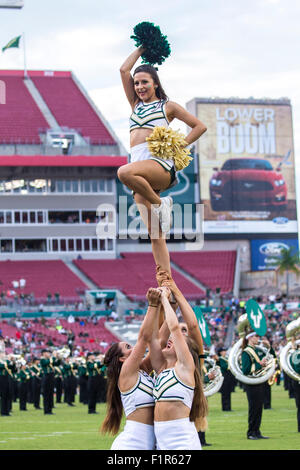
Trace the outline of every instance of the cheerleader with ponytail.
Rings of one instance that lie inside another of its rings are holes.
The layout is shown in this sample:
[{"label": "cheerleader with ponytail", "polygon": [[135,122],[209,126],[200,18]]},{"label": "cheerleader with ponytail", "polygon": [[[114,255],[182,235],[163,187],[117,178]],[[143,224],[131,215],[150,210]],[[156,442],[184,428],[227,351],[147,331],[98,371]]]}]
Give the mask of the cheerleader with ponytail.
[{"label": "cheerleader with ponytail", "polygon": [[110,347],[105,356],[104,363],[107,368],[107,413],[101,427],[101,432],[115,435],[119,432],[124,410],[126,421],[124,429],[116,438],[112,445],[111,450],[155,450],[155,439],[153,421],[154,400],[153,395],[153,378],[149,375],[152,370],[148,355],[144,358],[147,346],[150,342],[152,334],[154,319],[157,315],[157,311],[160,307],[160,291],[150,288],[147,293],[147,297],[149,304],[148,309],[139,333],[138,339],[134,347],[125,342],[115,343]]},{"label": "cheerleader with ponytail", "polygon": [[154,326],[153,336],[150,347],[150,355],[152,364],[156,372],[156,378],[153,392],[155,400],[154,419],[154,430],[158,450],[201,450],[201,445],[198,434],[198,430],[204,431],[206,427],[206,417],[208,413],[207,401],[204,394],[200,372],[197,342],[183,334],[176,315],[168,300],[171,292],[167,287],[161,287],[161,302],[164,309],[166,321],[171,335],[165,348],[161,349],[161,344],[159,336],[158,318]]},{"label": "cheerleader with ponytail", "polygon": [[[176,172],[188,165],[191,159],[187,147],[198,139],[206,130],[205,125],[194,116],[178,104],[169,100],[163,88],[154,65],[161,64],[170,54],[170,46],[158,27],[148,22],[143,22],[136,26],[132,37],[135,41],[136,48],[125,61],[120,69],[121,77],[125,93],[131,107],[132,113],[130,117],[130,163],[119,168],[118,173],[119,180],[132,191],[141,216],[148,230],[152,245],[152,251],[156,264],[171,274],[169,255],[166,245],[165,237],[172,224],[172,206],[173,202],[170,196],[160,198],[160,193],[177,184]],[[191,128],[190,132],[185,136],[169,128],[170,123],[176,118]],[[132,69],[141,57],[142,63],[131,73]]]}]

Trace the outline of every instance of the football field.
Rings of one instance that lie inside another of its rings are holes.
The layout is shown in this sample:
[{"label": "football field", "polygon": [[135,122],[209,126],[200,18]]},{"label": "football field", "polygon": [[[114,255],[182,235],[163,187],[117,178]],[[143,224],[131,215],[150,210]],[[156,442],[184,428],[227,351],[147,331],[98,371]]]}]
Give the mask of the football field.
[{"label": "football field", "polygon": [[[27,405],[28,411],[19,411],[19,403],[13,403],[12,417],[0,417],[0,450],[108,450],[114,437],[101,435],[99,429],[105,413],[106,406],[102,404],[97,405],[98,414],[87,414],[87,406],[77,402],[75,407],[70,407],[64,403],[55,405],[54,415],[44,415],[42,410],[36,410],[31,403]],[[213,445],[203,448],[205,452],[221,450],[300,450],[300,434],[297,430],[296,408],[294,399],[289,398],[288,393],[282,386],[273,385],[272,390],[272,409],[264,410],[261,429],[263,435],[270,436],[268,440],[251,441],[246,439],[247,421],[247,400],[245,394],[238,386],[232,394],[232,412],[221,412],[221,397],[218,393],[209,398],[209,428],[206,433],[206,441]]]}]

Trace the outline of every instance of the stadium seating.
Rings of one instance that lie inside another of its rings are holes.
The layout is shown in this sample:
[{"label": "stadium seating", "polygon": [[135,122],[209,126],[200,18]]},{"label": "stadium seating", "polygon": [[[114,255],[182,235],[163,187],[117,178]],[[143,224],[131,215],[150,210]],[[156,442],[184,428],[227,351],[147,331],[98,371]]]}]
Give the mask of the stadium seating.
[{"label": "stadium seating", "polygon": [[73,80],[71,75],[68,76],[31,76],[32,80],[60,126],[64,126],[76,130],[84,137],[88,136],[91,144],[100,144],[112,145],[116,143],[96,113],[92,108]]},{"label": "stadium seating", "polygon": [[[105,326],[106,318],[101,318],[97,321],[97,325],[91,322],[85,322],[85,325],[81,325],[79,321],[70,324],[67,319],[59,319],[59,323],[67,333],[71,331],[75,335],[74,344],[74,348],[79,345],[82,350],[105,352],[112,342],[118,341],[118,338],[109,331]],[[31,327],[25,329],[29,334],[29,342],[31,341],[33,333],[35,334],[35,349],[41,349],[45,347],[50,339],[54,346],[57,347],[67,346],[67,342],[68,336],[59,332],[57,328],[56,320],[47,318],[46,324],[41,323],[41,321],[31,321]],[[15,326],[11,325],[6,321],[1,321],[0,326],[3,337],[16,338],[18,332],[22,335],[24,334],[24,330],[20,329]],[[8,347],[6,351],[8,354],[12,352],[11,348]]]},{"label": "stadium seating", "polygon": [[201,251],[197,252],[174,252],[170,253],[171,262],[173,262],[193,277],[201,282],[205,286],[214,290],[219,287],[221,289],[221,293],[227,293],[233,291],[236,257],[236,251]]},{"label": "stadium seating", "polygon": [[[90,279],[100,288],[107,289],[111,289],[115,288],[119,289],[132,300],[145,300],[145,296],[149,287],[157,286],[157,282],[155,276],[155,264],[153,258],[152,253],[143,253],[122,253],[122,258],[114,260],[88,260],[82,259],[73,261],[73,263]],[[173,277],[185,296],[190,300],[204,297],[205,293],[177,271],[173,269]]]},{"label": "stadium seating", "polygon": [[[77,302],[81,300],[78,291],[88,288],[61,260],[15,261],[7,260],[5,261],[0,261],[0,287],[1,291],[10,291],[14,290],[18,295],[23,294],[33,294],[37,302],[46,302],[48,293],[51,293],[53,298],[55,293],[60,293],[60,299],[64,302]],[[26,284],[24,288],[19,287],[15,289],[12,282],[21,280],[19,279],[26,279]]]},{"label": "stadium seating", "polygon": [[0,144],[40,144],[39,129],[44,131],[50,127],[24,84],[23,76],[12,76],[6,75],[2,77],[0,72],[0,77],[5,82],[6,90],[6,106],[0,106],[0,117],[1,127]]}]

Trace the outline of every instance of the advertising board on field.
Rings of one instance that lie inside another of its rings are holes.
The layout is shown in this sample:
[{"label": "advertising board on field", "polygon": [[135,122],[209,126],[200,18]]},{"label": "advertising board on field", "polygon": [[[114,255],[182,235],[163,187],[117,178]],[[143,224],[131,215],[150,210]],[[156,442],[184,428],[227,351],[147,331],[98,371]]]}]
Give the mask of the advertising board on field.
[{"label": "advertising board on field", "polygon": [[199,156],[199,181],[201,202],[204,206],[204,233],[236,234],[259,233],[281,234],[298,232],[297,222],[292,112],[290,100],[284,98],[276,100],[270,99],[248,99],[196,98],[187,103],[187,109],[206,125],[207,131],[197,142],[196,152]]}]

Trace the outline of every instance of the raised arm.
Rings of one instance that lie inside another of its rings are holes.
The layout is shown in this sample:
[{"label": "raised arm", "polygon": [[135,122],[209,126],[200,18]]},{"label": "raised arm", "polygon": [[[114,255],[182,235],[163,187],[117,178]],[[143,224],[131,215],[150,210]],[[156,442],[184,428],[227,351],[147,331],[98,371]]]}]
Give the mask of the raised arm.
[{"label": "raised arm", "polygon": [[[127,384],[129,378],[136,376],[140,368],[146,369],[146,365],[143,361],[147,347],[152,339],[152,334],[155,320],[158,315],[158,310],[160,307],[160,292],[153,288],[150,288],[147,293],[148,308],[139,332],[138,339],[129,356],[123,364],[120,376],[120,383],[125,380]],[[123,389],[124,385],[120,387]]]},{"label": "raised arm", "polygon": [[198,345],[200,355],[204,355],[204,350],[203,341],[201,333],[194,310],[192,308],[172,278],[165,272],[160,272],[160,277],[162,280],[162,285],[168,287],[171,291],[181,311],[181,313],[186,324],[188,329],[188,334]]},{"label": "raised arm", "polygon": [[176,314],[173,309],[168,299],[167,292],[170,289],[165,289],[163,286],[161,296],[161,302],[164,308],[166,321],[169,328],[171,334],[171,338],[176,352],[177,360],[177,365],[182,373],[189,372],[194,370],[194,361],[192,356],[189,350],[185,337],[182,332]]},{"label": "raised arm", "polygon": [[[158,307],[157,314],[154,321],[151,340],[149,345],[150,349],[150,353],[149,355],[151,363],[152,368],[158,373],[164,366],[165,360],[162,354],[162,349],[165,345],[161,345],[160,330],[160,311],[161,307]],[[157,290],[161,297],[161,293],[158,288]]]},{"label": "raised arm", "polygon": [[140,46],[139,48],[135,49],[133,53],[131,53],[125,61],[120,68],[121,79],[126,96],[132,108],[134,107],[137,96],[134,89],[134,82],[133,78],[131,74],[131,70],[137,61],[143,53],[145,49]]}]

